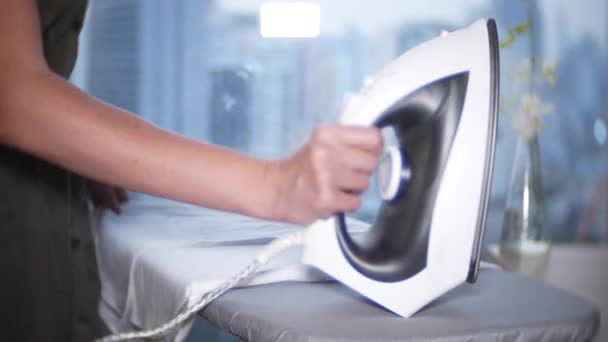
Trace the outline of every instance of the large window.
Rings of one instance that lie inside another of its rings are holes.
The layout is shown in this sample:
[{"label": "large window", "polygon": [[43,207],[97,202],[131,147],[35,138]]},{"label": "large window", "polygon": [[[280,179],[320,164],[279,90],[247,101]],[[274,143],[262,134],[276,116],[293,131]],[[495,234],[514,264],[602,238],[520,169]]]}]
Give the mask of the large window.
[{"label": "large window", "polygon": [[[73,80],[95,96],[130,110],[163,127],[200,140],[228,146],[259,157],[277,158],[297,148],[317,124],[334,121],[346,92],[355,92],[374,71],[409,48],[446,30],[464,27],[480,17],[496,17],[501,38],[505,42],[514,31],[515,42],[501,50],[502,102],[487,241],[498,240],[514,153],[515,135],[511,129],[510,108],[519,102],[517,83],[532,55],[555,81],[540,92],[543,102],[551,106],[551,113],[543,117],[540,138],[545,199],[549,220],[549,233],[554,240],[573,240],[578,234],[588,240],[605,239],[608,228],[608,151],[607,133],[608,119],[607,66],[608,4],[602,0],[569,1],[565,0],[507,0],[493,1],[471,0],[447,1],[357,0],[350,1],[322,0],[314,2],[320,10],[320,34],[313,38],[264,38],[259,32],[259,10],[264,1],[242,0],[92,0],[81,41],[81,56]],[[362,219],[372,219],[378,199],[370,192],[362,209],[356,213]],[[529,1],[532,1],[534,24],[527,35],[512,30],[529,19]],[[530,55],[529,33],[535,37],[535,54]]]}]

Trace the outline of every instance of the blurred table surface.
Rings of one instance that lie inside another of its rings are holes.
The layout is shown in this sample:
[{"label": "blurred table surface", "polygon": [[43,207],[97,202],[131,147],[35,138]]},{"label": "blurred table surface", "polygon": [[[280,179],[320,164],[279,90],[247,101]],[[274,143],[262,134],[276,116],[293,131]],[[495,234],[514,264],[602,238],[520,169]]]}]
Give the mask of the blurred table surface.
[{"label": "blurred table surface", "polygon": [[573,244],[558,243],[552,245],[550,253],[545,260],[535,260],[524,262],[507,254],[501,254],[498,244],[489,245],[486,256],[489,261],[496,263],[508,270],[541,280],[545,283],[583,298],[597,307],[601,314],[601,326],[595,341],[608,341],[608,244],[583,244],[579,243]]}]

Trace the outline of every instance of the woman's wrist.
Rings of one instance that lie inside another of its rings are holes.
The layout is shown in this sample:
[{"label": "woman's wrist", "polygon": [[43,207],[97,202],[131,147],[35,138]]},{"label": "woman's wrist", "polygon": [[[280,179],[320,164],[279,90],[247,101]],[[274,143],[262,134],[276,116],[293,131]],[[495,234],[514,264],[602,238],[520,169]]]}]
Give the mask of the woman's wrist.
[{"label": "woman's wrist", "polygon": [[262,201],[256,201],[258,206],[257,210],[262,218],[277,221],[286,221],[288,217],[286,205],[286,195],[289,190],[290,184],[289,180],[293,173],[290,165],[289,158],[277,160],[264,161],[263,186],[264,190],[264,197]]}]

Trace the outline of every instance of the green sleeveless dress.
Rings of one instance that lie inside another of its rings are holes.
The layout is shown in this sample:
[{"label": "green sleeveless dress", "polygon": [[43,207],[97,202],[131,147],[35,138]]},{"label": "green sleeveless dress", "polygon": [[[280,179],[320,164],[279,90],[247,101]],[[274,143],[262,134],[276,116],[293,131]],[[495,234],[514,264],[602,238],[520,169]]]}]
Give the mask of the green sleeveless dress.
[{"label": "green sleeveless dress", "polygon": [[[97,314],[99,295],[99,284],[93,239],[90,228],[89,207],[83,179],[51,164],[20,152],[0,147],[0,297],[0,314],[3,330],[0,339],[7,341],[88,341],[99,335],[99,320]],[[50,68],[59,75],[68,78],[74,66],[78,47],[78,39],[86,8],[86,0],[38,0],[41,30],[44,46],[44,54]]]}]

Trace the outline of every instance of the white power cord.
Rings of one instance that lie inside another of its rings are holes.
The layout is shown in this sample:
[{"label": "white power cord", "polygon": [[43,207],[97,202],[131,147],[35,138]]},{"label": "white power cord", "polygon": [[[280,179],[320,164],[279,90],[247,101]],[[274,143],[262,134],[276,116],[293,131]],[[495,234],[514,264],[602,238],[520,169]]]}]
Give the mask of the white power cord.
[{"label": "white power cord", "polygon": [[156,328],[145,331],[131,332],[122,333],[111,335],[95,340],[95,342],[112,342],[136,339],[146,339],[157,338],[162,336],[179,326],[190,318],[211,302],[232,288],[242,283],[253,275],[272,258],[290,247],[303,244],[305,231],[298,231],[276,239],[268,244],[258,253],[253,261],[240,272],[224,282],[214,289],[206,293],[195,303],[180,313],[171,320],[161,325]]}]

